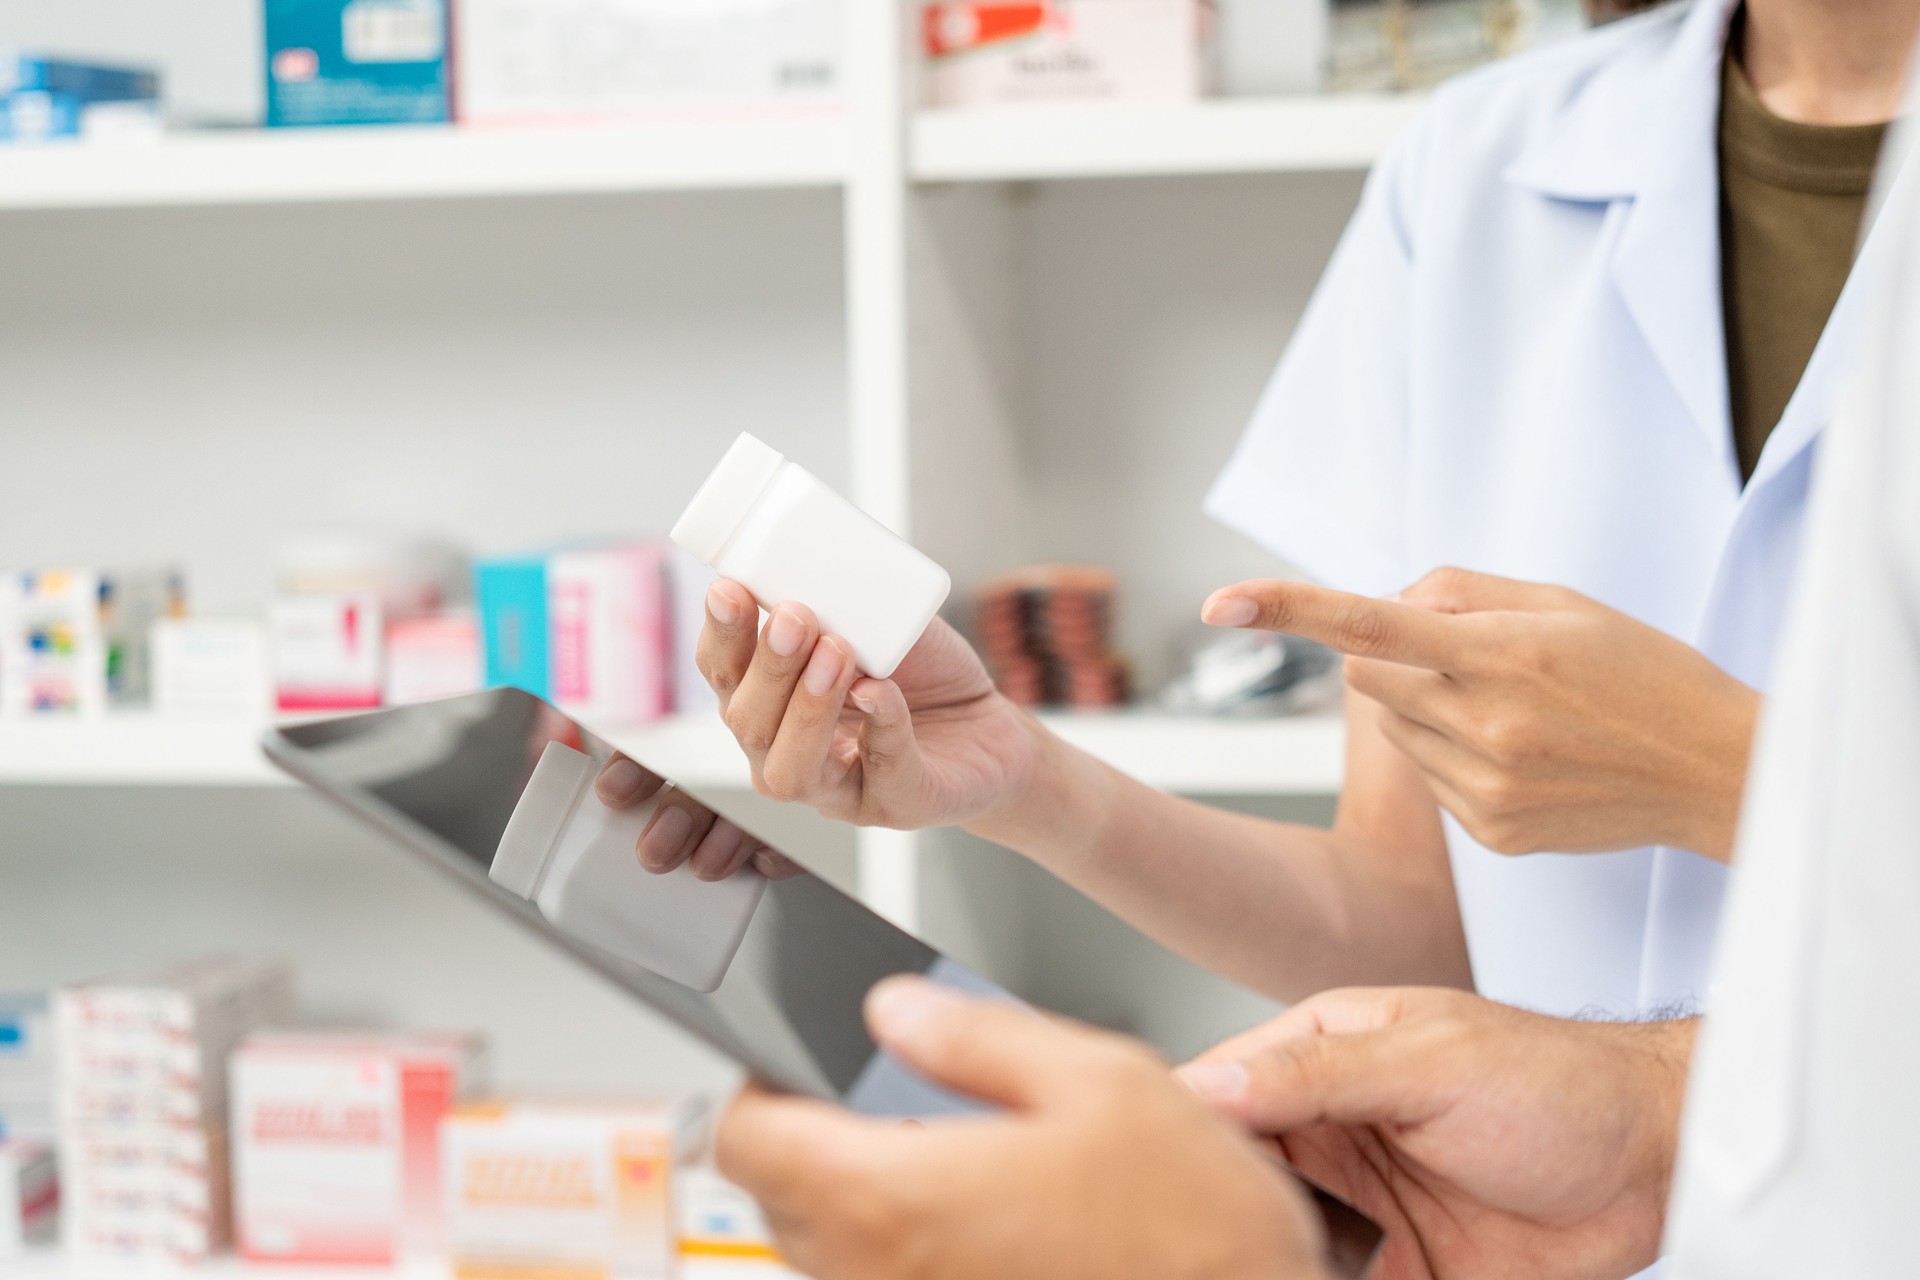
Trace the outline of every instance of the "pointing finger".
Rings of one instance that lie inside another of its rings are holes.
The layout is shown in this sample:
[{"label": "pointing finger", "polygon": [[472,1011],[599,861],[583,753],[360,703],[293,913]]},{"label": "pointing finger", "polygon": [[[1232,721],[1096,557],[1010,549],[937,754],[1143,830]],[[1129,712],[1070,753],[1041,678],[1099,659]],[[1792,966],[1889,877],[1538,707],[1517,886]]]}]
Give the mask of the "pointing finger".
[{"label": "pointing finger", "polygon": [[1207,600],[1201,618],[1212,625],[1259,629],[1298,635],[1352,656],[1373,658],[1442,670],[1456,666],[1462,645],[1449,618],[1428,610],[1328,589],[1297,581],[1254,580],[1221,589]]}]

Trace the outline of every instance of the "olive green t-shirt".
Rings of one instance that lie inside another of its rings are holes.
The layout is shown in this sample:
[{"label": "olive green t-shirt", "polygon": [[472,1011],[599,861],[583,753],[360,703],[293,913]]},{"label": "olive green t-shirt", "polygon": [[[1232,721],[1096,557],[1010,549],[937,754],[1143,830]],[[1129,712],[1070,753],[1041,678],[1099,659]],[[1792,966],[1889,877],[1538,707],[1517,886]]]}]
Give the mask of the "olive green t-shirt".
[{"label": "olive green t-shirt", "polygon": [[1776,117],[1760,102],[1737,61],[1738,27],[1725,59],[1719,128],[1723,293],[1732,428],[1743,480],[1751,476],[1761,451],[1801,377],[1852,266],[1884,125],[1828,126],[1802,124]]}]

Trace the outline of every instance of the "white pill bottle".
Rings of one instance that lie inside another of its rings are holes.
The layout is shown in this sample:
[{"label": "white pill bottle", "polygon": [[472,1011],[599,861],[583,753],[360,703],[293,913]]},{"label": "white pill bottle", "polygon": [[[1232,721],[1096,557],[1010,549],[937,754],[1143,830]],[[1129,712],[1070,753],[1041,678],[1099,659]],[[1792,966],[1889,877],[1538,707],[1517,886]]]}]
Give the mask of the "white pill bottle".
[{"label": "white pill bottle", "polygon": [[943,568],[805,470],[753,436],[742,433],[704,483],[670,533],[673,541],[724,576],[747,586],[764,608],[795,601],[812,609],[824,631],[845,639],[860,670],[873,677],[888,679],[934,617],[952,589],[950,577]]}]

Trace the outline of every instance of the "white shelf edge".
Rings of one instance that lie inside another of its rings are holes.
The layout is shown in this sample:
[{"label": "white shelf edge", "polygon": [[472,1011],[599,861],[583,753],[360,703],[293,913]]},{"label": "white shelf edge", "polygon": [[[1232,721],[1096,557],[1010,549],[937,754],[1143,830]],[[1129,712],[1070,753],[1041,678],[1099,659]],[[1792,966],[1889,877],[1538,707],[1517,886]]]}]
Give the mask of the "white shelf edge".
[{"label": "white shelf edge", "polygon": [[[1338,792],[1345,732],[1338,718],[1318,717],[1272,720],[1208,720],[1132,712],[1099,715],[1048,715],[1044,721],[1069,741],[1153,785],[1191,795],[1323,795]],[[0,785],[272,786],[290,783],[259,751],[260,725],[243,720],[193,721],[121,712],[103,717],[0,721]],[[606,737],[641,760],[669,768],[678,781],[692,788],[741,789],[751,782],[743,755],[716,717],[701,714],[606,730]]]},{"label": "white shelf edge", "polygon": [[1425,104],[1424,96],[1409,94],[1329,94],[1267,99],[1215,99],[1175,105],[1076,104],[919,112],[912,123],[912,174],[922,182],[964,182],[1109,177],[1352,170],[1369,168]]},{"label": "white shelf edge", "polygon": [[428,126],[220,131],[93,143],[0,146],[0,209],[110,208],[144,206],[229,205],[840,185],[850,164],[849,128],[843,115],[702,120],[550,129],[478,130]]},{"label": "white shelf edge", "polygon": [[[192,1269],[129,1266],[115,1263],[89,1263],[73,1259],[57,1248],[35,1247],[15,1257],[0,1256],[0,1274],[11,1280],[140,1280],[144,1277],[201,1280],[450,1280],[456,1273],[448,1263],[438,1260],[409,1261],[392,1267],[353,1265],[251,1264],[231,1254],[218,1254]],[[682,1280],[747,1280],[751,1277],[796,1277],[797,1273],[766,1263],[683,1256],[678,1267]]]}]

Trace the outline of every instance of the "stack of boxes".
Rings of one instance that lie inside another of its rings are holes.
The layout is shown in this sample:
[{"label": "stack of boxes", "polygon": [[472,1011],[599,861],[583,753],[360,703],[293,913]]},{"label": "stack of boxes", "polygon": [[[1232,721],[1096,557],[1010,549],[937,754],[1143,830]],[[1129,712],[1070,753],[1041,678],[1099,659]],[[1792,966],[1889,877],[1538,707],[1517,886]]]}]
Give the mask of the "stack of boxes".
[{"label": "stack of boxes", "polygon": [[423,1035],[282,1033],[251,1037],[234,1056],[231,1071],[236,1233],[239,1251],[249,1261],[387,1265],[436,1253],[441,1241],[440,1127],[445,1116],[482,1085],[485,1044],[472,1034]]},{"label": "stack of boxes", "polygon": [[204,958],[155,971],[60,989],[54,998],[64,1242],[78,1264],[191,1264],[224,1247],[228,1238],[227,1059],[247,1033],[292,1019],[294,1002],[291,970],[282,963],[232,956]]},{"label": "stack of boxes", "polygon": [[149,635],[155,620],[184,613],[184,590],[181,575],[168,568],[113,571],[65,569],[0,574],[0,716],[64,711],[96,715],[108,708],[144,704],[149,696]]}]

